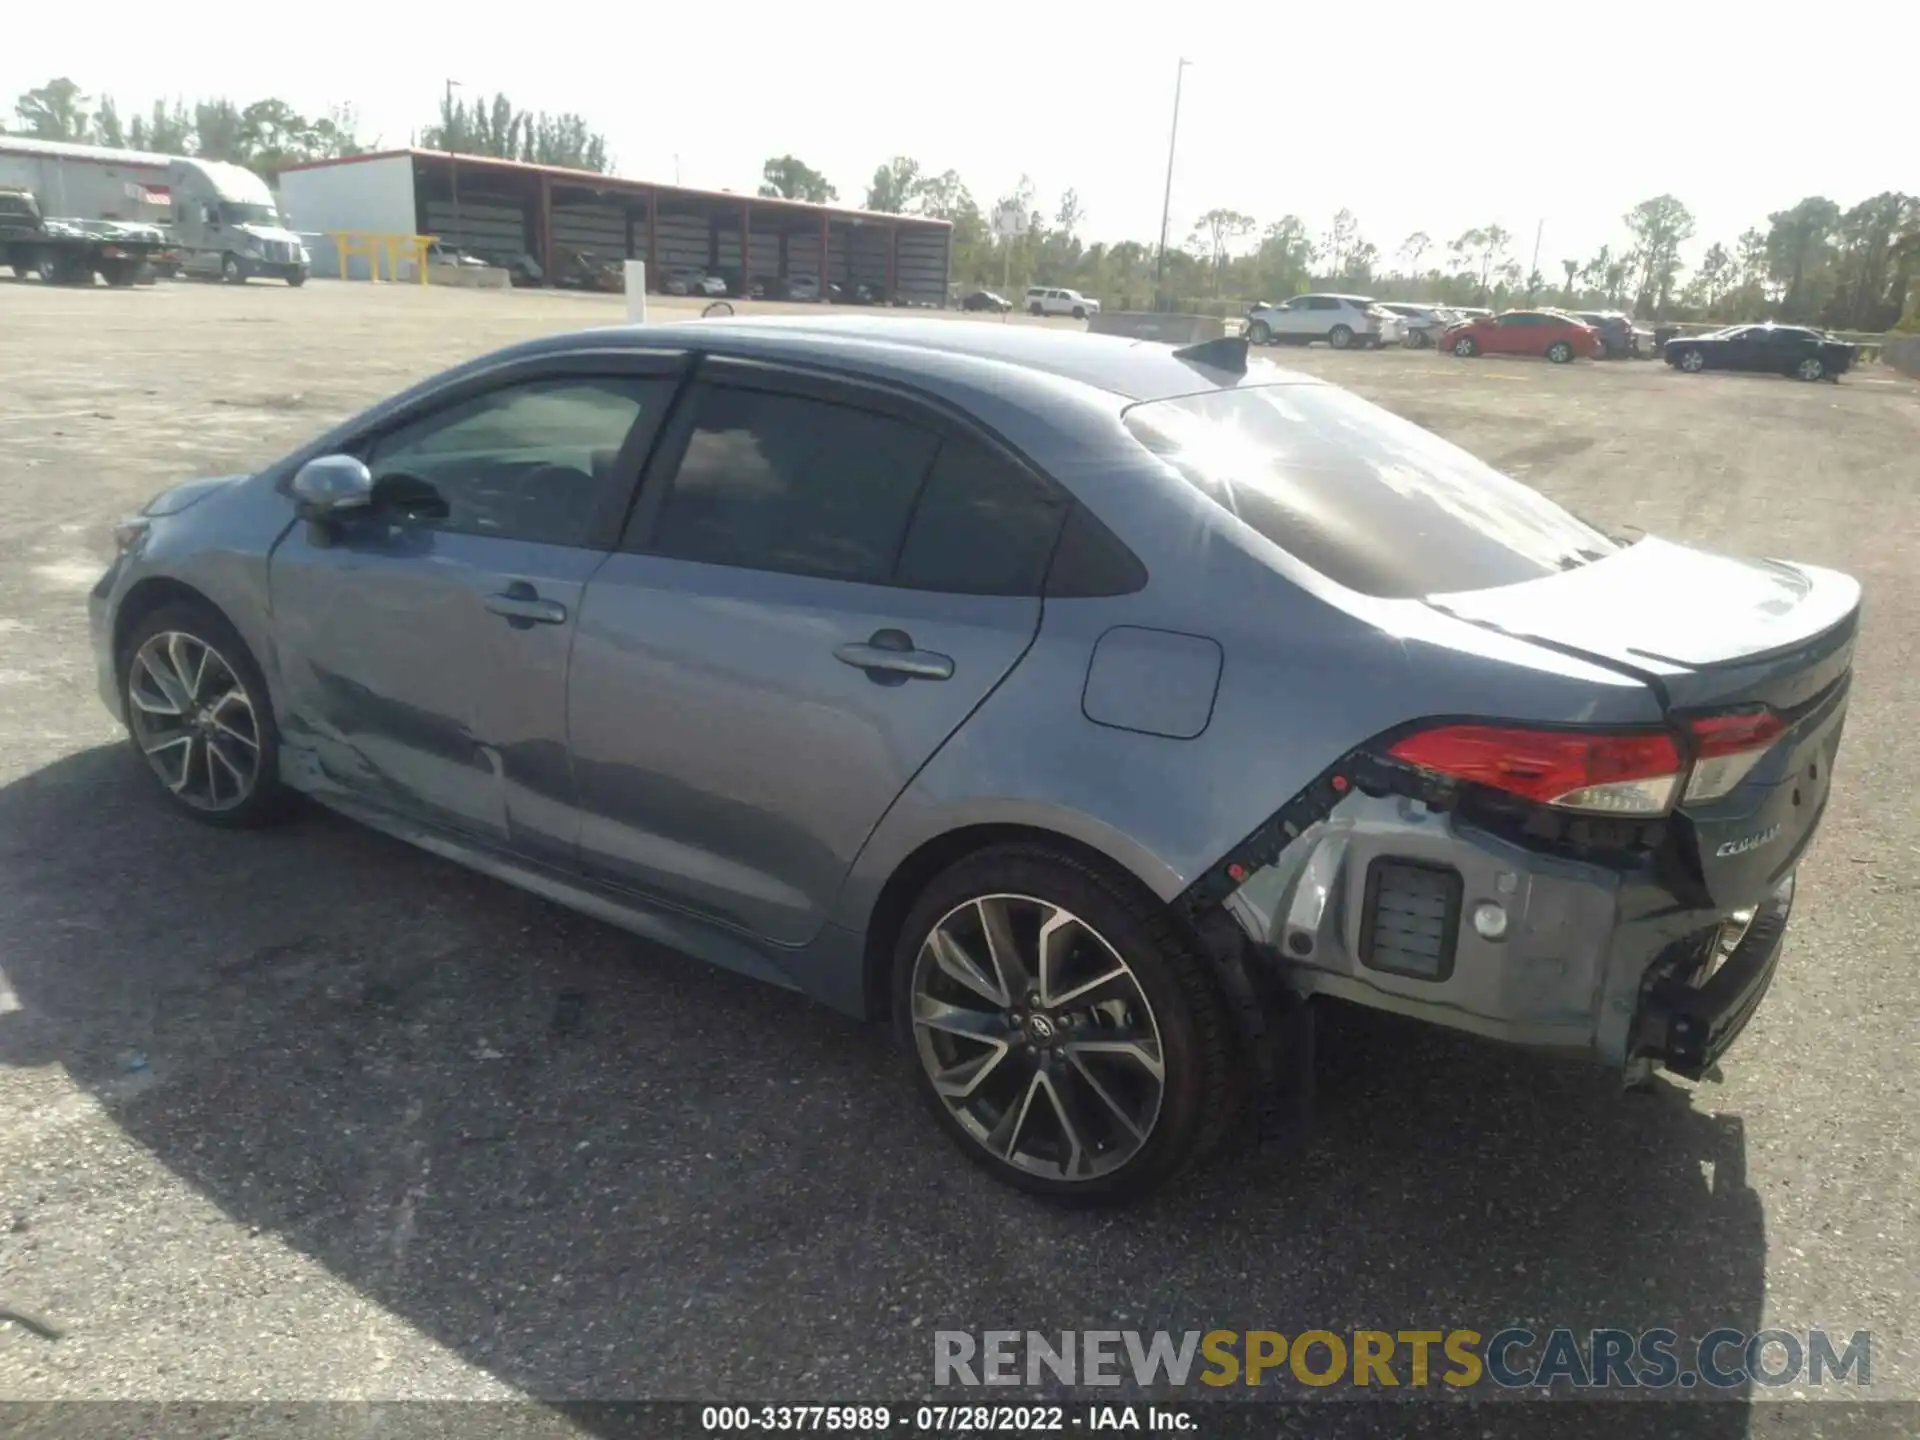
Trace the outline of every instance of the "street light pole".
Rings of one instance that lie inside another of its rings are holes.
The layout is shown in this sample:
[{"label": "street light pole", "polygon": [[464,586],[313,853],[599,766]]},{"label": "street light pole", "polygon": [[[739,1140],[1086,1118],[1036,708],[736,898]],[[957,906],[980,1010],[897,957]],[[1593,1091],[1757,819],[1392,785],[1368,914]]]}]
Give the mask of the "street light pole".
[{"label": "street light pole", "polygon": [[1167,234],[1170,212],[1171,185],[1176,151],[1181,94],[1184,71],[1191,62],[1183,57],[1178,60],[1176,75],[1176,86],[1163,206],[1156,274],[1156,292],[1163,290],[1166,258]]},{"label": "street light pole", "polygon": [[455,118],[453,92],[462,83],[450,78],[445,81],[445,105],[443,115],[443,144],[448,154],[453,233],[451,249],[457,254],[460,248],[461,223],[457,165],[453,131]]}]

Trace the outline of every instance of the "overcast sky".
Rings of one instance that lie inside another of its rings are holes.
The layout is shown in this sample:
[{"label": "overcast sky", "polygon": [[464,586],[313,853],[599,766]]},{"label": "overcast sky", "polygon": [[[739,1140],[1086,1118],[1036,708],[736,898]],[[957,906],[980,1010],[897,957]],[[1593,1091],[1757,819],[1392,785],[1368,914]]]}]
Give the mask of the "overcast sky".
[{"label": "overcast sky", "polygon": [[1065,187],[1079,192],[1088,239],[1153,239],[1158,230],[1177,57],[1188,57],[1171,209],[1176,240],[1211,206],[1228,206],[1267,222],[1291,211],[1318,233],[1346,205],[1388,260],[1414,229],[1442,243],[1468,227],[1498,221],[1524,265],[1542,221],[1541,269],[1621,238],[1620,216],[1638,200],[1670,190],[1699,218],[1693,254],[1811,193],[1848,205],[1885,189],[1920,191],[1910,79],[1920,47],[1920,2],[1834,0],[1794,17],[1724,0],[1613,3],[1379,0],[1348,10],[1225,0],[1183,6],[860,3],[605,4],[348,6],[240,7],[216,22],[124,0],[88,0],[83,24],[61,6],[13,6],[0,47],[0,104],[60,73],[118,100],[123,117],[163,96],[282,97],[304,113],[352,102],[367,140],[398,146],[433,120],[445,77],[482,94],[504,89],[522,108],[577,111],[608,136],[618,173],[716,188],[751,189],[767,156],[791,151],[821,171],[855,205],[875,167],[896,152],[962,175],[985,208],[1029,173],[1049,215]]}]

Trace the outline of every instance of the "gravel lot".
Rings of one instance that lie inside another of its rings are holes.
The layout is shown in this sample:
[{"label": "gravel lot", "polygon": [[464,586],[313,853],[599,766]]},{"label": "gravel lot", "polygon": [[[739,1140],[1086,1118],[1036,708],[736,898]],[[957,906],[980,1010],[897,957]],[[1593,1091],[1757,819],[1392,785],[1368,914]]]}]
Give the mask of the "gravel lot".
[{"label": "gravel lot", "polygon": [[[178,478],[247,468],[400,384],[517,337],[621,319],[618,299],[315,284],[303,289],[177,285],[127,292],[0,284],[0,1397],[39,1399],[635,1397],[897,1400],[927,1391],[935,1328],[1498,1328],[1503,1325],[1872,1329],[1874,1396],[1920,1399],[1920,1192],[1915,1184],[1920,924],[1920,656],[1920,388],[1872,370],[1833,386],[1671,372],[1663,366],[1454,361],[1427,353],[1275,352],[1423,423],[1590,515],[1691,541],[1837,566],[1864,579],[1871,607],[1837,793],[1803,879],[1781,977],[1717,1084],[1622,1098],[1604,1077],[1361,1016],[1328,1027],[1319,1136],[1308,1152],[1236,1159],[1136,1213],[1087,1217],[1039,1209],[981,1178],[942,1142],[877,1035],[787,995],[705,968],[324,815],[260,836],[216,834],[163,813],[95,698],[82,611],[116,516]],[[1715,1406],[1714,1434],[1748,1434],[1747,1414]]]}]

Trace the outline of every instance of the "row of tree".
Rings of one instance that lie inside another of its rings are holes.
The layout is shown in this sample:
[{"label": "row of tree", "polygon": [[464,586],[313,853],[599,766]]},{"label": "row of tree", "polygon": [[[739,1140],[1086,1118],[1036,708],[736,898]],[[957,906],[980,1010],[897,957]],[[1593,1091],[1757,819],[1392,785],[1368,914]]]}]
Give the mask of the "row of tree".
[{"label": "row of tree", "polygon": [[[1416,231],[1385,257],[1346,208],[1318,235],[1296,214],[1265,224],[1228,207],[1211,209],[1166,254],[1143,242],[1087,243],[1080,237],[1086,215],[1074,189],[1066,190],[1048,217],[1028,176],[986,210],[956,172],[926,170],[913,157],[897,156],[876,168],[861,201],[867,210],[935,216],[954,225],[953,274],[963,284],[1072,286],[1117,304],[1207,304],[1224,309],[1316,288],[1363,289],[1383,297],[1500,306],[1534,304],[1630,309],[1640,317],[1742,320],[1769,317],[1857,330],[1883,330],[1900,319],[1909,290],[1920,278],[1920,197],[1887,191],[1845,209],[1825,196],[1807,197],[1728,243],[1712,243],[1689,274],[1680,257],[1697,226],[1687,206],[1671,194],[1645,200],[1624,215],[1621,243],[1557,261],[1557,275],[1521,265],[1513,235],[1497,224],[1473,227],[1444,243]],[[20,96],[14,110],[25,133],[39,137],[234,161],[271,176],[287,164],[362,152],[351,108],[309,118],[279,99],[155,102],[150,111],[123,118],[112,97],[94,98],[63,76]],[[612,163],[606,139],[577,114],[524,111],[504,94],[461,100],[448,88],[435,123],[419,136],[425,146],[607,173]],[[822,173],[790,153],[766,160],[758,193],[825,204],[840,196]],[[1013,234],[997,235],[988,215],[1006,212],[1022,217]]]},{"label": "row of tree", "polygon": [[[1117,304],[1206,302],[1225,308],[1320,288],[1363,289],[1384,298],[1504,306],[1534,304],[1630,310],[1644,319],[1788,320],[1845,329],[1882,330],[1898,322],[1920,273],[1920,197],[1887,191],[1845,209],[1826,197],[1805,198],[1727,243],[1713,242],[1689,274],[1680,253],[1696,233],[1689,207],[1670,193],[1642,201],[1623,216],[1624,235],[1587,256],[1560,259],[1553,274],[1521,264],[1512,234],[1498,223],[1472,227],[1444,243],[1415,231],[1386,258],[1346,208],[1318,235],[1295,214],[1261,225],[1251,216],[1225,207],[1208,210],[1181,244],[1164,254],[1145,242],[1085,243],[1079,234],[1086,216],[1075,190],[1064,191],[1051,219],[1039,208],[1028,176],[986,211],[953,170],[933,174],[903,155],[876,169],[862,202],[869,210],[937,216],[954,224],[954,277],[964,285],[1069,285]],[[791,154],[766,161],[760,193],[825,203],[839,198],[824,176]],[[996,237],[987,215],[1006,210],[1024,217],[1018,235]]]},{"label": "row of tree", "polygon": [[[94,98],[68,77],[59,77],[18,97],[14,108],[21,132],[33,137],[168,154],[184,154],[247,165],[269,178],[291,163],[357,154],[365,151],[351,107],[336,107],[325,116],[307,117],[275,97],[241,105],[227,99],[155,101],[150,111],[124,117],[112,96]],[[611,163],[607,141],[576,113],[550,114],[519,109],[504,93],[463,102],[448,89],[436,122],[420,135],[425,146],[607,173]]]},{"label": "row of tree", "polygon": [[70,78],[60,77],[20,95],[14,108],[21,132],[33,137],[168,154],[184,154],[248,165],[269,177],[288,164],[361,153],[352,107],[339,106],[323,116],[305,117],[282,100],[269,98],[242,105],[223,98],[195,102],[155,101],[150,110],[124,117],[112,96],[100,96],[97,101]]}]

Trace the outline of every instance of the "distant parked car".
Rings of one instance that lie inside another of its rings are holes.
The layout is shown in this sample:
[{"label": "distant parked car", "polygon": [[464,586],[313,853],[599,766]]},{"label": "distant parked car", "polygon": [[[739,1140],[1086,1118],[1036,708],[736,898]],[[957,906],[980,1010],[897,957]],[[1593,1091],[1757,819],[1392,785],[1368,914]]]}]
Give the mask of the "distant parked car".
[{"label": "distant parked car", "polygon": [[820,283],[817,277],[809,276],[797,276],[786,279],[784,299],[796,302],[819,302],[823,298]]},{"label": "distant parked car", "polygon": [[1460,317],[1446,307],[1431,304],[1406,302],[1382,302],[1380,307],[1400,317],[1404,323],[1404,335],[1402,344],[1409,348],[1422,348],[1434,345],[1439,335]]},{"label": "distant parked car", "polygon": [[1012,303],[994,292],[986,290],[975,290],[965,295],[959,302],[961,309],[965,311],[989,311],[995,313],[1006,313],[1012,309]]},{"label": "distant parked car", "polygon": [[1643,353],[1651,348],[1651,332],[1635,328],[1631,316],[1619,311],[1586,311],[1573,313],[1573,317],[1595,328],[1599,333],[1603,347],[1603,358],[1621,358]]},{"label": "distant parked car", "polygon": [[668,271],[663,277],[661,284],[662,291],[667,294],[682,296],[689,295],[719,297],[728,294],[728,285],[724,278],[695,269],[684,268]]},{"label": "distant parked car", "polygon": [[1088,298],[1074,290],[1054,287],[1032,287],[1025,292],[1025,301],[1028,312],[1033,315],[1069,315],[1073,318],[1082,319],[1101,310],[1099,301]]},{"label": "distant parked car", "polygon": [[1247,319],[1246,336],[1252,345],[1281,344],[1306,345],[1320,340],[1339,350],[1358,345],[1368,348],[1400,343],[1406,332],[1403,318],[1366,297],[1336,294],[1304,294],[1277,305],[1255,307]]},{"label": "distant parked car", "polygon": [[1566,314],[1538,310],[1530,311],[1511,311],[1495,316],[1477,317],[1451,325],[1440,338],[1441,347],[1460,357],[1469,357],[1481,354],[1499,354],[1543,357],[1554,363],[1567,363],[1578,357],[1597,358],[1603,349],[1597,329]]},{"label": "distant parked car", "polygon": [[1807,381],[1835,380],[1855,363],[1859,347],[1809,328],[1768,324],[1735,326],[1706,335],[1674,338],[1666,343],[1662,352],[1668,364],[1691,374],[1707,369],[1737,370],[1788,375]]}]

